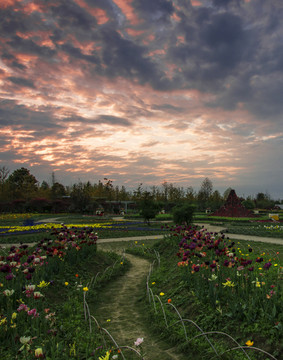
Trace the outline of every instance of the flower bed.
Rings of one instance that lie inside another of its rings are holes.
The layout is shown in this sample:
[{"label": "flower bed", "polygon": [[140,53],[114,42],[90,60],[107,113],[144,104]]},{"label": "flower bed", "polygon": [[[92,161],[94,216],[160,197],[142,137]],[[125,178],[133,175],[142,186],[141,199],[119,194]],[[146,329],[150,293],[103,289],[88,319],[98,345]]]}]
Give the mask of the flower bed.
[{"label": "flower bed", "polygon": [[[86,315],[86,296],[91,292],[93,297],[94,285],[98,278],[94,279],[87,276],[86,266],[91,266],[92,262],[96,255],[96,244],[97,236],[92,229],[69,228],[65,226],[52,230],[55,240],[45,239],[31,249],[26,244],[19,247],[12,246],[6,253],[2,250],[0,258],[0,338],[1,344],[0,359],[31,359],[40,358],[59,359],[82,358],[96,358],[100,355],[105,354],[105,348],[101,347],[103,341],[99,333],[91,334],[84,322]],[[124,267],[116,260],[115,264],[119,268]],[[103,271],[101,279],[105,275]]]},{"label": "flower bed", "polygon": [[190,228],[186,229],[178,227],[174,234],[180,239],[178,255],[179,259],[178,266],[183,273],[183,279],[195,298],[201,303],[227,319],[240,322],[256,332],[260,331],[267,336],[278,338],[282,338],[283,330],[283,313],[282,308],[283,294],[282,283],[283,275],[278,252],[268,252],[255,250],[256,245],[252,246],[248,244],[246,248],[239,247],[237,243],[225,238],[224,234],[217,234],[209,233],[204,228],[200,231]]}]

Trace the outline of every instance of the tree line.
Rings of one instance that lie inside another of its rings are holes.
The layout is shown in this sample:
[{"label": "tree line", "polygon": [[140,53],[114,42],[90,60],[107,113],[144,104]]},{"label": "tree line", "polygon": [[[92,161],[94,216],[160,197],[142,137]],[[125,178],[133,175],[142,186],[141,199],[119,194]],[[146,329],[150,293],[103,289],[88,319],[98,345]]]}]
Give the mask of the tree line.
[{"label": "tree line", "polygon": [[[195,191],[191,186],[184,188],[164,181],[160,186],[143,187],[143,184],[139,184],[135,190],[131,191],[127,190],[124,186],[114,186],[113,181],[109,179],[105,178],[97,183],[83,182],[80,181],[72,185],[66,186],[57,181],[53,172],[50,181],[44,181],[40,184],[33,174],[26,168],[22,167],[12,172],[3,165],[0,169],[0,212],[20,212],[25,211],[48,212],[79,212],[92,213],[101,207],[109,211],[118,212],[126,200],[133,209],[138,208],[137,204],[147,204],[149,208],[153,206],[156,209],[161,210],[170,211],[177,205],[184,203],[188,203],[195,206],[195,208],[202,211],[208,209],[212,211],[219,209],[224,203],[230,192],[231,188],[227,188],[222,196],[218,190],[214,190],[212,181],[206,177],[202,182],[199,191]],[[243,205],[250,209],[256,208],[273,208],[275,204],[280,202],[272,200],[268,194],[258,193],[254,199],[250,196],[242,200]]]}]

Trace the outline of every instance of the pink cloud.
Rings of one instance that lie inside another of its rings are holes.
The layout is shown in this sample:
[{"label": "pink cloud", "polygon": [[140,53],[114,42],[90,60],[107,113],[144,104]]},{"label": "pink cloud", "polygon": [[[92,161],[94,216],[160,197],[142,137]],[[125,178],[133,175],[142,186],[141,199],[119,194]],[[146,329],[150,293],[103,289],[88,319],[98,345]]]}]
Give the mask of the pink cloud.
[{"label": "pink cloud", "polygon": [[172,13],[174,14],[170,17],[177,22],[178,22],[182,19],[175,13]]},{"label": "pink cloud", "polygon": [[134,1],[132,0],[113,0],[113,1],[122,11],[126,17],[129,22],[133,25],[137,25],[141,23],[141,21],[134,12],[134,10],[131,4]]},{"label": "pink cloud", "polygon": [[42,6],[41,4],[37,4],[34,2],[29,2],[24,5],[23,11],[26,15],[30,15],[31,13],[35,11],[38,12],[42,12]]},{"label": "pink cloud", "polygon": [[196,0],[191,0],[192,7],[193,5],[194,7],[197,6],[202,6],[202,3],[200,1]]},{"label": "pink cloud", "polygon": [[145,31],[143,30],[137,30],[129,28],[126,28],[125,31],[131,36],[139,36],[145,33]]},{"label": "pink cloud", "polygon": [[15,6],[21,2],[21,0],[0,0],[0,8],[5,8]]},{"label": "pink cloud", "polygon": [[109,17],[107,16],[106,11],[100,8],[94,7],[93,7],[88,4],[83,0],[75,0],[76,3],[81,7],[87,10],[92,16],[96,18],[98,24],[101,25],[109,21]]}]

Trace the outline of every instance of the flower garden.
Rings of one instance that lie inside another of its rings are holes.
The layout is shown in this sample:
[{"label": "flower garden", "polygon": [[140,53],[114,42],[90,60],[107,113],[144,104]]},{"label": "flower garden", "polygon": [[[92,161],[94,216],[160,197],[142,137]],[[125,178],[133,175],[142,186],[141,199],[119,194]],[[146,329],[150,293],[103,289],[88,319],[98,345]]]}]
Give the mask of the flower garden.
[{"label": "flower garden", "polygon": [[[52,238],[46,238],[30,249],[27,245],[13,246],[9,249],[1,249],[0,262],[0,332],[1,342],[0,359],[33,359],[37,358],[56,359],[85,358],[89,359],[108,358],[101,345],[105,343],[105,338],[98,332],[94,335],[89,326],[90,311],[87,300],[89,296],[94,296],[95,292],[105,283],[118,274],[123,273],[127,267],[127,260],[120,261],[118,256],[114,254],[110,256],[98,256],[96,249],[97,234],[91,229],[70,228],[63,226],[58,229],[53,229]],[[115,355],[119,355],[118,348]]]},{"label": "flower garden", "polygon": [[143,221],[118,221],[110,219],[100,219],[89,217],[60,215],[58,219],[64,221],[56,222],[46,222],[43,215],[34,214],[30,216],[26,214],[7,214],[0,217],[0,243],[15,243],[18,234],[23,242],[30,243],[40,240],[42,236],[41,233],[51,234],[50,233],[54,228],[59,229],[63,223],[69,228],[75,227],[82,229],[92,228],[95,231],[99,231],[99,238],[107,238],[126,237],[139,235],[143,233],[146,235],[154,235],[168,232],[167,228],[161,228],[160,223],[157,223],[152,226],[145,225]]},{"label": "flower garden", "polygon": [[282,280],[283,276],[279,258],[279,252],[268,253],[255,250],[249,243],[245,250],[233,241],[226,240],[224,235],[219,236],[209,233],[192,229],[184,231],[180,242],[178,255],[180,259],[177,265],[183,269],[183,276],[198,300],[213,308],[221,314],[228,317],[249,322],[258,322],[262,320],[269,326],[273,327],[279,331],[283,320],[281,309],[282,305]]},{"label": "flower garden", "polygon": [[[133,243],[129,251],[155,260],[155,265],[150,267],[150,272],[145,285],[145,308],[150,326],[162,337],[178,347],[184,353],[199,359],[274,359],[279,360],[283,355],[283,313],[282,309],[283,293],[283,252],[280,246],[273,248],[261,243],[232,241],[223,234],[211,233],[195,227],[172,227],[164,226],[164,239],[150,248]],[[10,224],[2,227],[3,232],[11,231],[20,234],[30,231],[40,231],[41,240],[33,247],[23,244],[0,250],[0,331],[1,342],[0,359],[34,359],[38,358],[55,359],[132,359],[143,358],[140,349],[143,339],[139,338],[132,347],[120,347],[108,332],[97,323],[92,311],[92,306],[97,294],[101,292],[108,282],[126,271],[129,265],[126,259],[113,253],[102,253],[97,251],[97,238],[106,229],[128,227],[127,222],[99,221],[95,227],[93,223],[70,224],[66,225],[50,224],[29,225],[24,228]],[[233,339],[233,346],[228,345],[227,339]],[[138,222],[133,226],[141,226]]]},{"label": "flower garden", "polygon": [[[165,238],[163,242],[154,247],[154,257],[157,250],[162,253],[160,269],[152,272],[148,281],[148,292],[150,301],[154,306],[149,307],[150,321],[155,320],[156,331],[162,332],[169,340],[173,338],[180,346],[184,352],[188,351],[197,358],[203,352],[202,359],[222,358],[227,359],[281,359],[283,355],[283,311],[282,307],[283,297],[283,276],[282,253],[271,248],[266,249],[265,244],[253,242],[251,243],[232,241],[223,234],[210,233],[203,229],[180,227],[176,227],[170,236]],[[139,251],[148,255],[148,250],[141,248]],[[182,317],[177,309],[181,309]],[[172,305],[176,311],[171,311]]]}]

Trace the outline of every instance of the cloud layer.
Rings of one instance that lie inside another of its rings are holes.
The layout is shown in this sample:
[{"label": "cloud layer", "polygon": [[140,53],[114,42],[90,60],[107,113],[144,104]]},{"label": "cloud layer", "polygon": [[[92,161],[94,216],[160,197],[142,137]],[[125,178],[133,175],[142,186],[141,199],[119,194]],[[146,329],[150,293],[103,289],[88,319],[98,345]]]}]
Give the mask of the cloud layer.
[{"label": "cloud layer", "polygon": [[217,189],[224,190],[229,186],[246,195],[262,191],[283,198],[282,190],[283,116],[283,27],[282,23],[283,5],[281,0],[50,0],[0,1],[0,119],[1,163],[12,170],[25,165],[41,182],[55,170],[64,184],[81,180],[97,181],[105,177],[111,178],[116,184],[134,187],[141,182],[150,185],[160,185],[164,180],[183,186],[199,186],[204,177],[209,177]]}]

